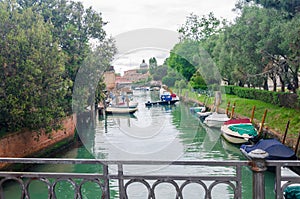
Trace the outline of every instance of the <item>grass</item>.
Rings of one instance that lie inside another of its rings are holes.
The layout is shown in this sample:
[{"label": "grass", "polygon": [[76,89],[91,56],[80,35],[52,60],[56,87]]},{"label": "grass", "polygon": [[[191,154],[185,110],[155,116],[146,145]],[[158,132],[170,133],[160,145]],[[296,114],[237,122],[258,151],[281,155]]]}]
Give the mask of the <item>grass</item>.
[{"label": "grass", "polygon": [[[253,106],[255,106],[255,115],[254,113],[255,122],[260,123],[264,114],[264,113],[267,108],[267,115],[265,121],[265,127],[282,135],[284,134],[288,122],[290,119],[290,123],[288,131],[288,137],[292,138],[296,138],[300,132],[300,110],[298,110],[276,106],[275,105],[263,102],[263,101],[240,98],[234,95],[222,95],[222,104],[219,106],[225,110],[229,101],[231,103],[230,107],[229,112],[231,112],[233,103],[236,104],[234,112],[236,117],[246,117],[250,118]],[[203,102],[208,98],[204,95],[200,95],[194,92],[188,92],[185,90],[183,95],[187,95],[189,98],[197,100]],[[213,106],[214,100],[212,96],[208,101],[207,105]]]}]

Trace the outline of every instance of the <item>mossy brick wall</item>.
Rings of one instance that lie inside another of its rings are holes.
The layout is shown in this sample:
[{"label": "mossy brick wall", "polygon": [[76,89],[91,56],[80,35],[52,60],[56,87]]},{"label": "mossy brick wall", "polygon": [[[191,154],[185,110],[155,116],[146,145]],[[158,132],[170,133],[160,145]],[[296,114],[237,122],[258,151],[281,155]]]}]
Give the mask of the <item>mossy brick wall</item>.
[{"label": "mossy brick wall", "polygon": [[[70,116],[63,121],[63,126],[62,130],[54,131],[47,134],[43,132],[40,133],[27,130],[22,131],[10,134],[1,138],[0,141],[0,157],[29,157],[34,156],[34,154],[38,153],[42,150],[44,150],[56,144],[57,143],[66,139],[73,139],[75,132],[76,117]],[[0,167],[4,167],[6,164],[0,164]]]}]

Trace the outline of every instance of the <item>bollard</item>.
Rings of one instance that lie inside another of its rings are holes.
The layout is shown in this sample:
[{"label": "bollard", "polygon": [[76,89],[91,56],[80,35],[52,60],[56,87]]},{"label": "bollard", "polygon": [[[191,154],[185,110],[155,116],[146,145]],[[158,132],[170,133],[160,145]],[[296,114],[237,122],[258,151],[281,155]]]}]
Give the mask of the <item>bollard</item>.
[{"label": "bollard", "polygon": [[250,163],[251,169],[253,173],[253,183],[252,181],[253,187],[253,199],[265,199],[265,190],[264,173],[267,169],[265,159],[270,155],[265,151],[260,149],[256,149],[247,154],[252,160]]}]

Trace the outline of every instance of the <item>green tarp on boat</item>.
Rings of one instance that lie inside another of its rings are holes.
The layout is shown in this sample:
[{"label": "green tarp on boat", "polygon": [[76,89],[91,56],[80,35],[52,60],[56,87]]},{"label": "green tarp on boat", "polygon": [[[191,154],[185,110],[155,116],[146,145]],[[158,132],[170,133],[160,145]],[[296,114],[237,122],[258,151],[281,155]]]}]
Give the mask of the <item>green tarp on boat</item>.
[{"label": "green tarp on boat", "polygon": [[291,186],[287,187],[284,191],[284,193],[285,199],[300,199],[300,187],[298,186]]},{"label": "green tarp on boat", "polygon": [[257,136],[257,132],[253,125],[251,124],[237,124],[235,125],[230,125],[228,128],[233,131],[236,132],[238,132],[240,135],[247,134],[251,136]]}]

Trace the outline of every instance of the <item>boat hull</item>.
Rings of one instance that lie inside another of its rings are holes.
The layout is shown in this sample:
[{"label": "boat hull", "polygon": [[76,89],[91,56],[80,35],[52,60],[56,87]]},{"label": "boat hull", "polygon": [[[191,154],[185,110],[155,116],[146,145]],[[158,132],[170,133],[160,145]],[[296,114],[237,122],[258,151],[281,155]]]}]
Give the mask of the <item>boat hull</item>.
[{"label": "boat hull", "polygon": [[138,102],[130,102],[129,104],[125,103],[121,103],[117,105],[113,104],[112,103],[111,107],[116,108],[136,108],[138,106]]},{"label": "boat hull", "polygon": [[121,108],[111,107],[107,107],[105,110],[106,114],[132,114],[134,113],[139,109],[135,108]]},{"label": "boat hull", "polygon": [[203,123],[210,127],[220,128],[224,123],[225,122],[229,120],[228,116],[225,114],[213,113],[205,118]]},{"label": "boat hull", "polygon": [[175,100],[163,101],[149,102],[151,101],[146,102],[145,105],[146,106],[161,105],[173,105],[180,100],[176,99]]},{"label": "boat hull", "polygon": [[[249,142],[249,139],[253,139],[254,137],[254,136],[246,134],[244,134],[242,135],[235,131],[233,131],[230,129],[229,128],[230,125],[228,125],[227,126],[225,121],[225,124],[221,126],[221,131],[222,135],[225,139],[226,140],[231,143],[236,144],[243,144]],[[253,125],[250,123],[244,123],[247,125]],[[245,124],[243,123],[234,123],[237,124]],[[230,124],[233,125],[235,124]]]}]

